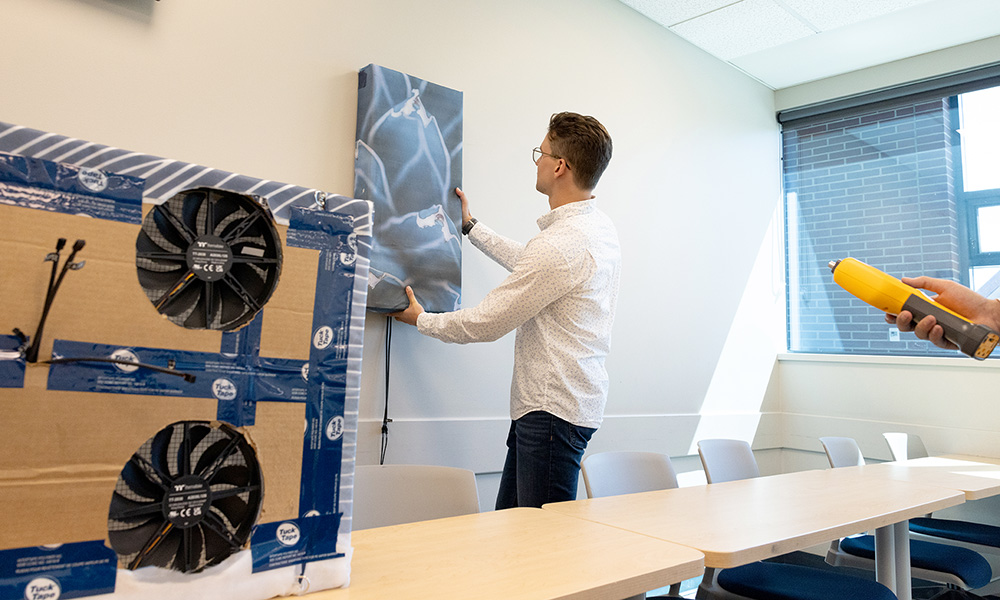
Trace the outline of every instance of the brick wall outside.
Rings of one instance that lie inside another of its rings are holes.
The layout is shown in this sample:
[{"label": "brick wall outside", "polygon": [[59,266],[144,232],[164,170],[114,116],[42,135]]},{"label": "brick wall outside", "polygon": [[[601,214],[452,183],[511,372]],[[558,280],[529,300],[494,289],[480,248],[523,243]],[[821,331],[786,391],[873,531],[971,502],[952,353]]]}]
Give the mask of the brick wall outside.
[{"label": "brick wall outside", "polygon": [[794,194],[787,204],[789,279],[788,292],[790,333],[789,350],[805,352],[876,354],[951,354],[903,332],[899,341],[889,341],[890,326],[885,323],[882,313],[852,296],[834,283],[827,262],[851,256],[897,277],[922,275],[958,279],[960,268],[960,245],[950,141],[952,125],[947,98],[867,113],[795,129],[786,126],[783,135],[785,197]]}]

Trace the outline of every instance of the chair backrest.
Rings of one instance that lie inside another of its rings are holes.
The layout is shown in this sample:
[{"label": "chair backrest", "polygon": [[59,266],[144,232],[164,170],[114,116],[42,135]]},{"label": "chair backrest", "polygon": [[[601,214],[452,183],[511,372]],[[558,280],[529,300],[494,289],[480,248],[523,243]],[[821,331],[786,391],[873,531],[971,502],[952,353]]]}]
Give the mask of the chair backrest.
[{"label": "chair backrest", "polygon": [[406,465],[360,465],[355,467],[353,494],[352,530],[358,530],[474,513],[479,512],[478,491],[474,472],[466,469],[442,466]]},{"label": "chair backrest", "polygon": [[887,432],[882,434],[888,443],[893,460],[903,460],[927,457],[929,455],[920,437],[917,435],[900,432]]},{"label": "chair backrest", "polygon": [[676,488],[678,485],[676,473],[668,456],[662,453],[630,451],[615,451],[590,455],[582,462],[581,469],[588,498],[608,496]]},{"label": "chair backrest", "polygon": [[843,437],[821,437],[820,440],[826,453],[830,466],[836,468],[840,467],[859,466],[864,465],[865,461],[858,445],[853,438]]},{"label": "chair backrest", "polygon": [[757,477],[761,474],[749,444],[744,440],[721,439],[707,439],[698,442],[699,454],[708,483],[717,483]]}]

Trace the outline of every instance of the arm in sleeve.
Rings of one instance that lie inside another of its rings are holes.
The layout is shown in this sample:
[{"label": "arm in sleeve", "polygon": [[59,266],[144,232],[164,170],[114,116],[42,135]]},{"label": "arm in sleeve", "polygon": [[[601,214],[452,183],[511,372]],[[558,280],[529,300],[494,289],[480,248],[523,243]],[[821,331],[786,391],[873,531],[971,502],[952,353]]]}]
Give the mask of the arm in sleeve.
[{"label": "arm in sleeve", "polygon": [[513,330],[536,315],[545,307],[564,295],[576,285],[574,270],[566,259],[559,251],[546,241],[535,240],[526,246],[512,272],[499,286],[486,295],[482,302],[477,306],[452,312],[436,314],[424,313],[419,316],[417,326],[421,333],[451,343],[465,343],[494,341]]},{"label": "arm in sleeve", "polygon": [[479,221],[469,233],[469,238],[473,245],[490,258],[505,268],[508,272],[512,272],[518,260],[525,248],[525,245],[497,233]]}]

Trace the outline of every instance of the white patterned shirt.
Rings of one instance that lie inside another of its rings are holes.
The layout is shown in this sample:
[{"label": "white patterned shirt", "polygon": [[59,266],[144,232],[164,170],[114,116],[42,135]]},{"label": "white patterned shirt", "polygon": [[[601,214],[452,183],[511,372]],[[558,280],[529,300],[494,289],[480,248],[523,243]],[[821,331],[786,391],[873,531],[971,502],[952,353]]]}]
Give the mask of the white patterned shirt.
[{"label": "white patterned shirt", "polygon": [[416,322],[419,332],[450,343],[491,342],[517,328],[511,391],[511,418],[515,420],[532,411],[545,411],[576,425],[597,428],[602,420],[608,392],[608,376],[605,368],[620,283],[621,260],[618,234],[612,222],[590,199],[561,206],[537,219],[540,232],[525,245],[501,236],[479,222],[468,235],[474,246],[512,273],[477,306],[446,313],[422,313]]}]

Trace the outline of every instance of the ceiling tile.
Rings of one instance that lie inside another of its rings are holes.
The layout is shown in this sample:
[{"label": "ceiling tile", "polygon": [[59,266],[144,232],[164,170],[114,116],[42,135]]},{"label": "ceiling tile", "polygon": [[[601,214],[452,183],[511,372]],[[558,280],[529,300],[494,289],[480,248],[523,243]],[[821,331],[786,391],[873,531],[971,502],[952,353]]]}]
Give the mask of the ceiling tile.
[{"label": "ceiling tile", "polygon": [[669,27],[690,19],[735,3],[741,0],[685,0],[681,1],[673,0],[620,0],[621,2],[660,24]]},{"label": "ceiling tile", "polygon": [[723,60],[728,60],[793,41],[816,33],[772,0],[744,0],[737,3],[689,20],[670,28],[675,33]]},{"label": "ceiling tile", "polygon": [[[731,64],[752,75],[773,89],[779,89],[921,54],[995,36],[1000,32],[1000,3],[995,0],[936,0],[893,14],[889,14],[801,39],[732,60]],[[956,9],[975,18],[953,19]],[[983,63],[996,59],[984,55]]]},{"label": "ceiling tile", "polygon": [[924,3],[929,0],[841,0],[831,1],[801,0],[777,0],[821,31],[826,31],[839,27],[856,23]]},{"label": "ceiling tile", "polygon": [[671,1],[665,0],[619,0],[622,4],[629,6],[665,27],[670,27],[677,24],[735,3],[741,0],[686,0],[679,2],[675,0]]}]

